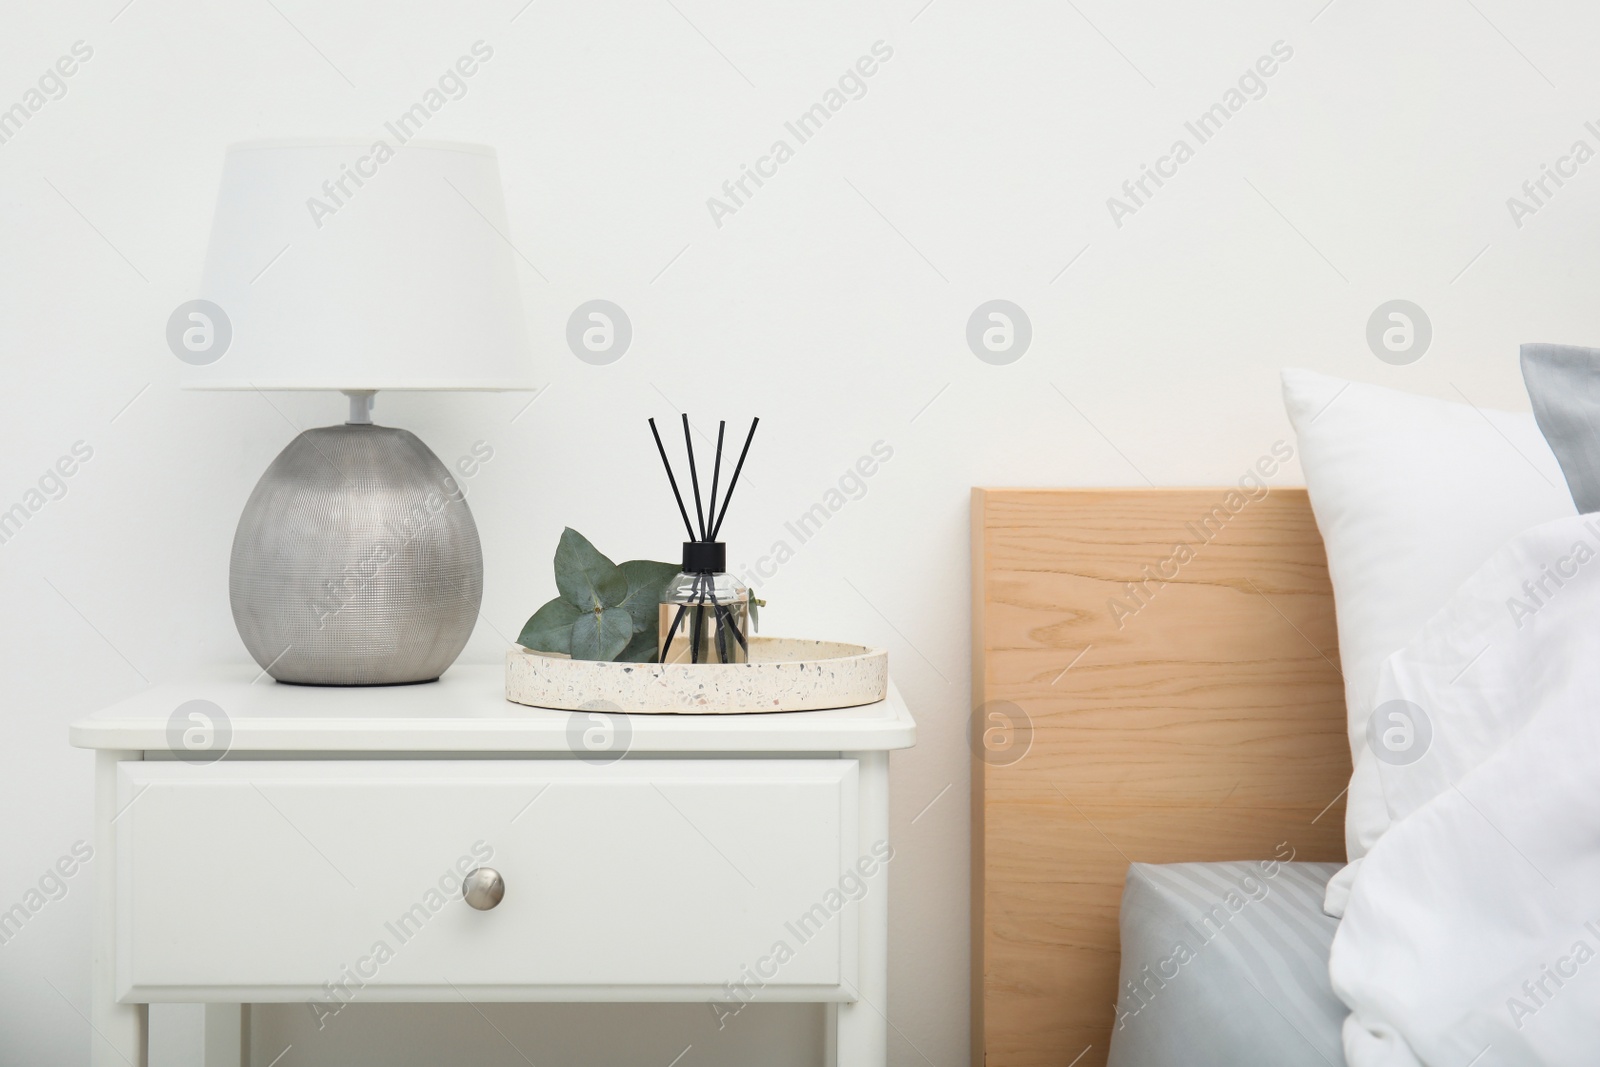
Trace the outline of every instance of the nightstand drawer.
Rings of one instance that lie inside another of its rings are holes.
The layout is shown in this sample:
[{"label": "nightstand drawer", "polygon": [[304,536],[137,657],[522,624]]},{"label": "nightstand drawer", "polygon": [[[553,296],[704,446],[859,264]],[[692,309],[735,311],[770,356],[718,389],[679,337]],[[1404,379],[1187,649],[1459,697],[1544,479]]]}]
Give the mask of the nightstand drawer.
[{"label": "nightstand drawer", "polygon": [[[574,760],[226,761],[205,767],[175,762],[123,762],[117,781],[117,996],[124,1000],[309,1000],[327,1005],[362,999],[628,1000],[727,997],[727,983],[762,989],[764,999],[848,1000],[857,980],[856,906],[886,858],[858,839],[857,763],[839,759],[630,759],[604,767]],[[492,867],[504,878],[504,898],[490,910],[476,911],[462,899],[461,876],[476,867]]]}]

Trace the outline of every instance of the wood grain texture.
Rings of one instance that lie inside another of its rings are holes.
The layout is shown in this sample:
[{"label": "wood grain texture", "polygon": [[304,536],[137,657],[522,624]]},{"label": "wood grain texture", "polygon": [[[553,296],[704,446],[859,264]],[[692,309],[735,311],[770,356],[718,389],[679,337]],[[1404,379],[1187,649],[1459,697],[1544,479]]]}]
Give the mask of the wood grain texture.
[{"label": "wood grain texture", "polygon": [[1250,500],[1238,489],[974,489],[972,505],[974,722],[987,729],[973,773],[973,1062],[976,1067],[1065,1067],[1099,1067],[1106,1062],[1117,992],[1119,902],[1128,863],[1267,859],[1285,842],[1298,860],[1344,860],[1342,792],[1351,773],[1332,599],[1323,548],[1304,489],[1276,489]]}]

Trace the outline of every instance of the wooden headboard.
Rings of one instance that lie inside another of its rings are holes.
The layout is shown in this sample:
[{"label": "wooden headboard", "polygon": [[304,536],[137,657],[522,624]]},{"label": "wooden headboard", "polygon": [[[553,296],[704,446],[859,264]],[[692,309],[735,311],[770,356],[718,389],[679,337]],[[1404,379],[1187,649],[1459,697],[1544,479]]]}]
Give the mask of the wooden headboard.
[{"label": "wooden headboard", "polygon": [[1106,1062],[1117,994],[1119,903],[1128,864],[1272,858],[1285,841],[1297,860],[1343,861],[1343,792],[1351,773],[1332,599],[1322,543],[1304,489],[1275,489],[1250,500],[1240,489],[976,489],[972,499],[974,752],[973,779],[973,1067],[1098,1067]]}]

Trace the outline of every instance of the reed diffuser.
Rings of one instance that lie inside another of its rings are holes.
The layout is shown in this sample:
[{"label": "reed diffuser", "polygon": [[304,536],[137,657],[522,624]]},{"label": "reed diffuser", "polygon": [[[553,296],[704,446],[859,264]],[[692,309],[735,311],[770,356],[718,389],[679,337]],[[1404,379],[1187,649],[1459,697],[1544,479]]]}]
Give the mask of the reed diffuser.
[{"label": "reed diffuser", "polygon": [[748,588],[726,572],[726,545],[716,540],[760,419],[754,418],[720,505],[717,499],[726,423],[720,420],[708,509],[703,507],[688,417],[683,413],[682,420],[697,521],[692,523],[653,417],[648,421],[690,540],[683,543],[682,572],[666,584],[659,606],[660,663],[728,664],[748,662],[750,599]]}]

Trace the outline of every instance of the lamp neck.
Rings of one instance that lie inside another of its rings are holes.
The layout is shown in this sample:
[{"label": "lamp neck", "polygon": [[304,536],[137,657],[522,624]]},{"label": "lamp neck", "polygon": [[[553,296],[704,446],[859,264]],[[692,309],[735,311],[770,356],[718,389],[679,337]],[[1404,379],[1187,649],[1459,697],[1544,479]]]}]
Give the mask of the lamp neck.
[{"label": "lamp neck", "polygon": [[346,425],[372,425],[371,413],[373,408],[375,392],[370,390],[364,391],[345,390],[344,394],[349,400],[349,414]]}]

